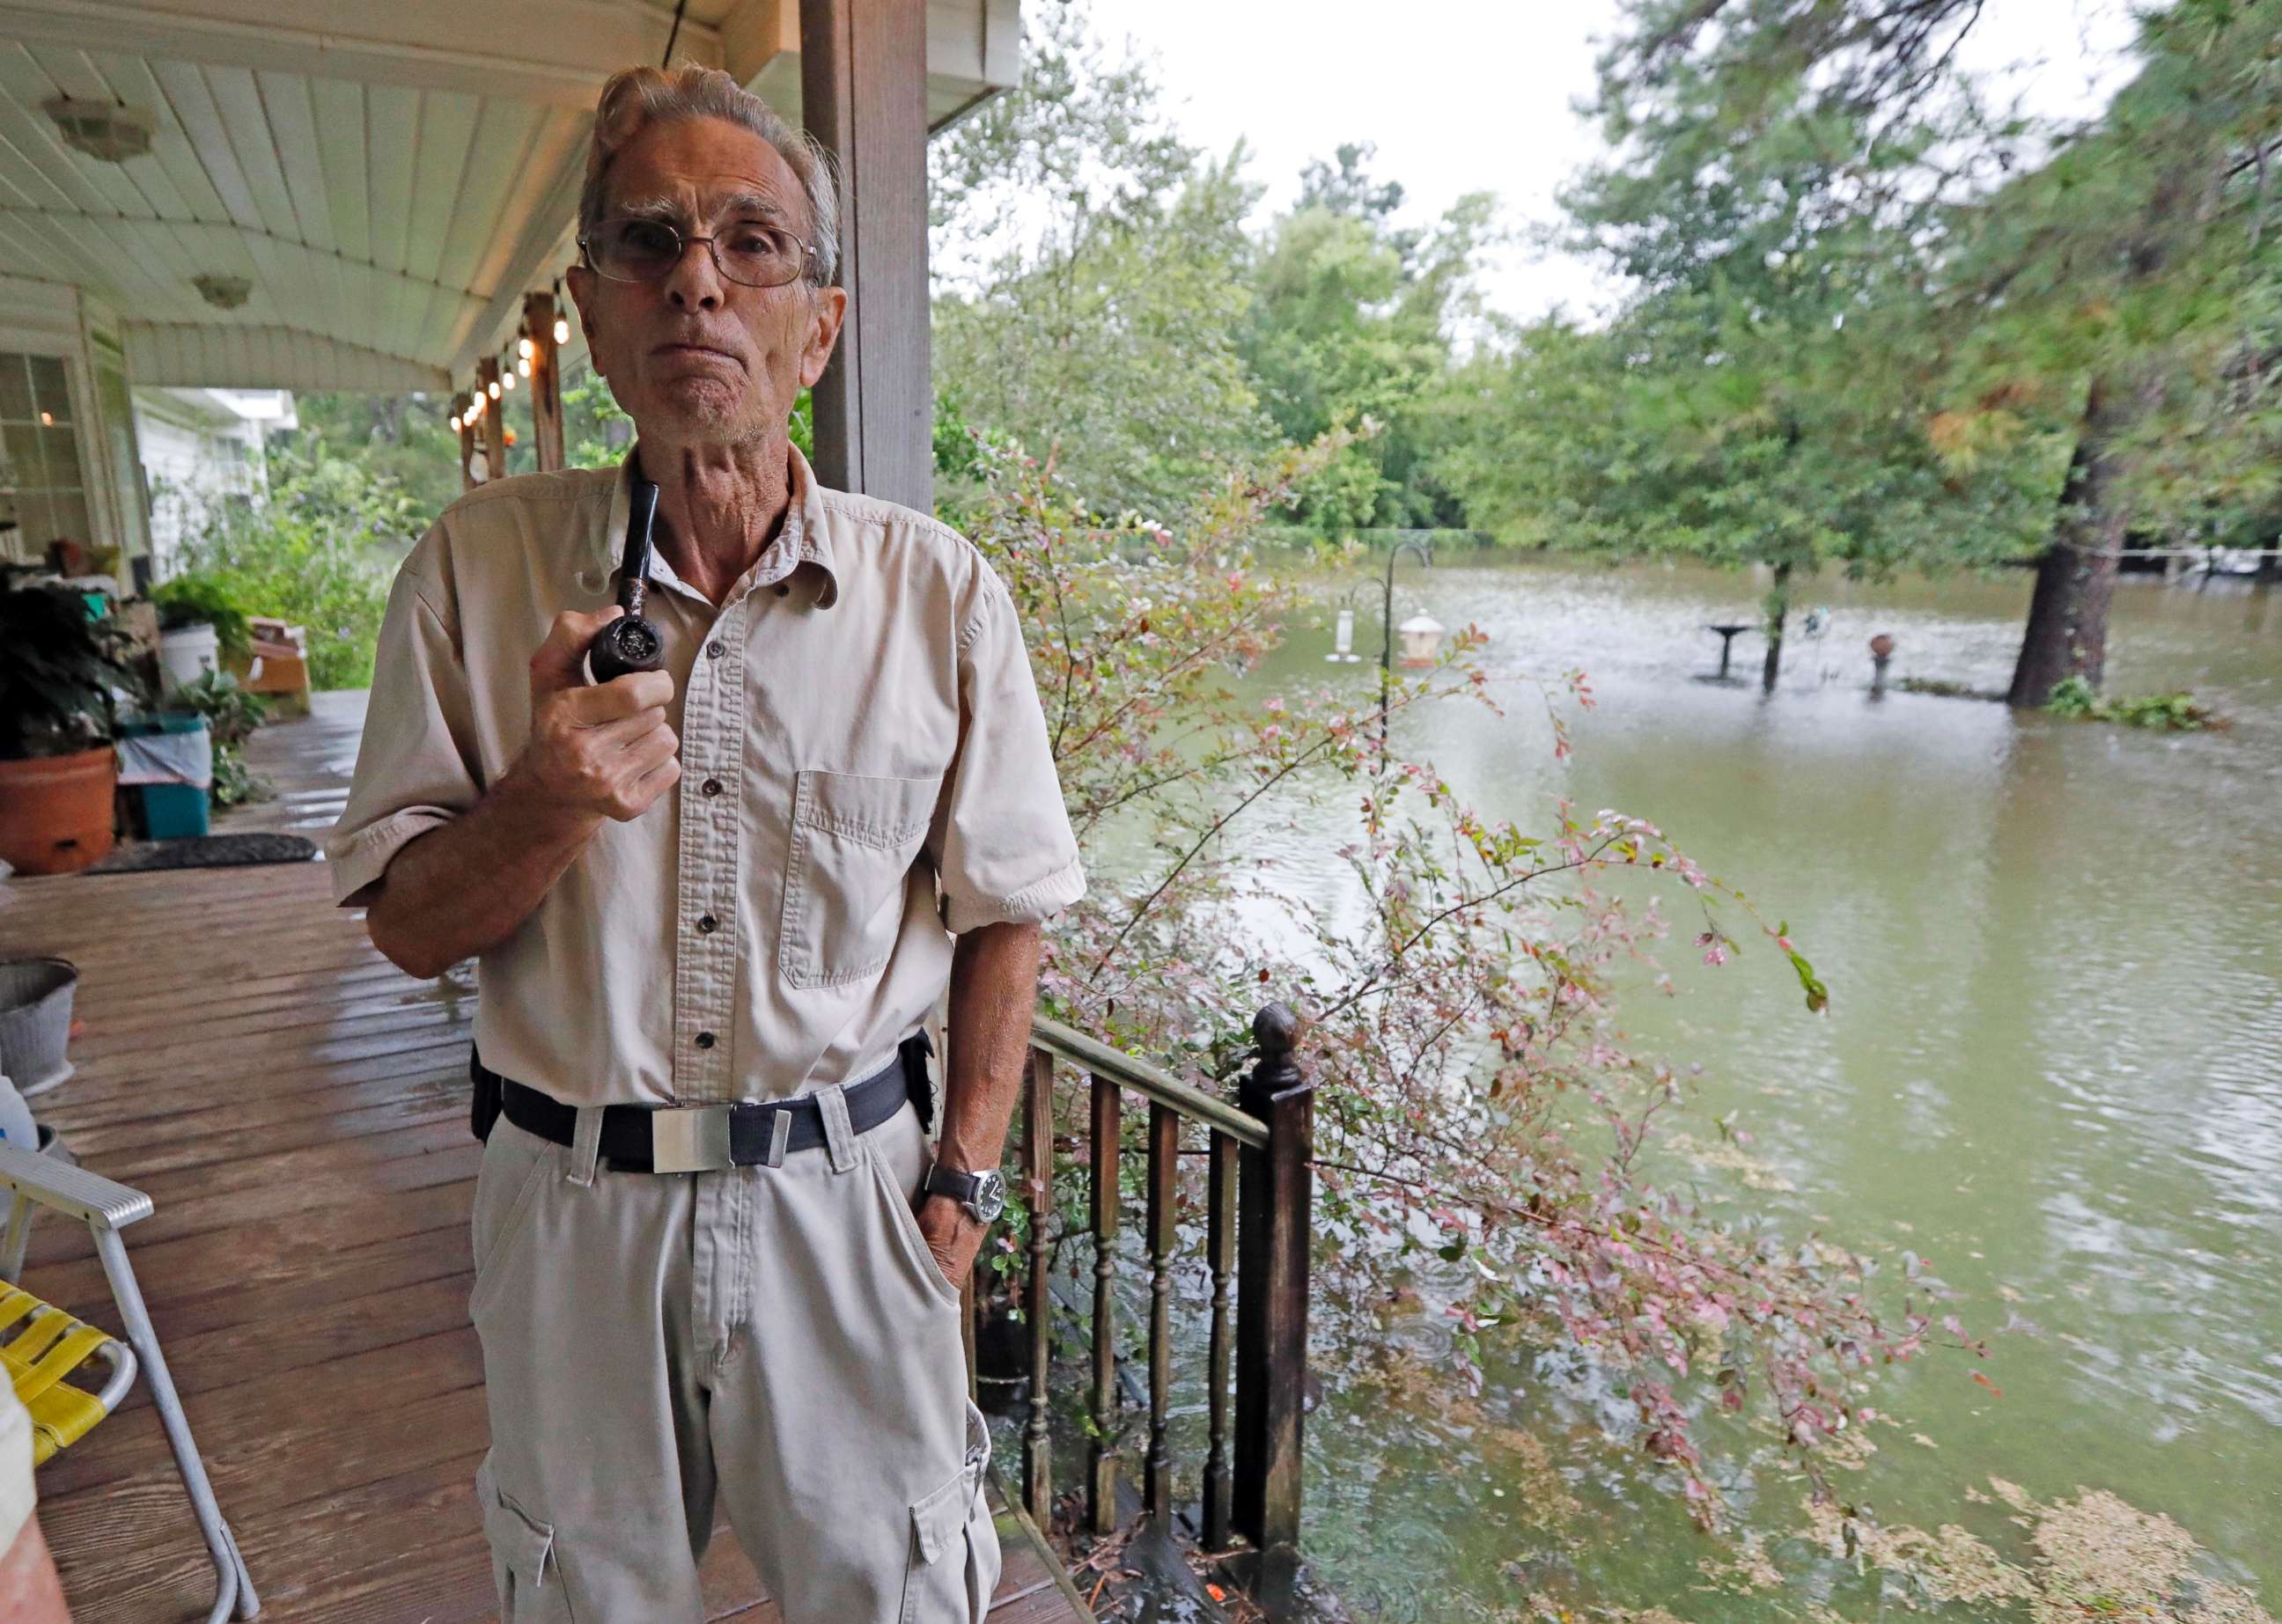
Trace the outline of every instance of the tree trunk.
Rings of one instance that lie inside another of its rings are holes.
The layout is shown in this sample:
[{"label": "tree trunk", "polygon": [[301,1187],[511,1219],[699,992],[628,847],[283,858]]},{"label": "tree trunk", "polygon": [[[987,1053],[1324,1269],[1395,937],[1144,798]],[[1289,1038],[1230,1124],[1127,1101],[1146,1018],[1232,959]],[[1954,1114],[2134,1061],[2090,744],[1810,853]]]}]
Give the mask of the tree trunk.
[{"label": "tree trunk", "polygon": [[2081,676],[2096,690],[2102,684],[2108,616],[2129,517],[2115,489],[2121,471],[2114,446],[2124,425],[2124,407],[2111,380],[2095,376],[2088,393],[2082,427],[2066,477],[2052,545],[2041,558],[2022,642],[2006,702],[2018,708],[2038,708],[2046,704],[2055,685],[2071,676]]},{"label": "tree trunk", "polygon": [[1781,665],[1781,648],[1788,609],[1788,585],[1792,566],[1788,561],[1774,566],[1774,584],[1766,600],[1767,646],[1763,669],[1763,692],[1770,693],[1776,688]]}]

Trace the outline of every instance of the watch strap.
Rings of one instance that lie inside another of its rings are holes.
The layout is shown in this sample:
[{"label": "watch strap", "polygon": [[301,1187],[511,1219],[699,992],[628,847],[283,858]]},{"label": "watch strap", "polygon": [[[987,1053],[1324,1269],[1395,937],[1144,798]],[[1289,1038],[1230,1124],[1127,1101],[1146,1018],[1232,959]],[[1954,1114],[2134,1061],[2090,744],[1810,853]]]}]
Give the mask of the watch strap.
[{"label": "watch strap", "polygon": [[931,1162],[922,1181],[922,1193],[947,1195],[962,1203],[973,1203],[982,1182],[981,1174],[951,1168],[939,1162]]}]

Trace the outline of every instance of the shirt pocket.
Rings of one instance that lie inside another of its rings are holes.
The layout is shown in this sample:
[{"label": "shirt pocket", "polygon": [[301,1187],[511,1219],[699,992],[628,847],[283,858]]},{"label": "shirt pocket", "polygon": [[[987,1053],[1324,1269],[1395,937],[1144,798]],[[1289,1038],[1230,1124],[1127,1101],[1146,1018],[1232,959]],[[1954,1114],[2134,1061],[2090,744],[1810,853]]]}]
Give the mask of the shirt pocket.
[{"label": "shirt pocket", "polygon": [[876,974],[893,953],[904,911],[906,878],[928,829],[942,777],[899,777],[805,769],[796,771],[779,953],[781,974],[795,987],[829,986]]}]

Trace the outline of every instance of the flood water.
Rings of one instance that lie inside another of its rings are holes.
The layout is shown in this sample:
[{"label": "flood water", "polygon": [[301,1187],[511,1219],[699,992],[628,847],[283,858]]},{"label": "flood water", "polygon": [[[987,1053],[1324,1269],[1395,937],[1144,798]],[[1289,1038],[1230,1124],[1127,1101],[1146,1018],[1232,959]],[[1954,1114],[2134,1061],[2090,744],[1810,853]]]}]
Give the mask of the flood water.
[{"label": "flood water", "polygon": [[[1911,1249],[1932,1259],[1971,1332],[1994,1334],[1988,1361],[1937,1350],[1886,1374],[1871,1403],[1897,1419],[1839,1489],[1886,1523],[1961,1524],[2016,1561],[2026,1537],[1990,1493],[1995,1477],[2046,1502],[2096,1487],[2178,1522],[2209,1552],[2207,1571],[2282,1602],[2282,595],[2126,582],[2117,598],[2107,685],[2115,695],[2186,688],[2234,722],[2220,733],[2169,735],[2014,713],[1987,701],[1867,692],[1871,635],[1896,637],[1894,674],[2005,687],[2027,602],[2028,577],[1871,587],[1810,581],[1793,602],[1831,611],[1820,638],[1794,638],[1780,691],[1704,684],[1719,648],[1705,623],[1756,619],[1752,579],[1689,569],[1403,561],[1395,607],[1489,632],[1483,663],[1498,678],[1587,670],[1598,704],[1573,718],[1574,758],[1556,764],[1539,707],[1519,692],[1503,721],[1459,703],[1397,722],[1401,751],[1432,762],[1486,812],[1544,826],[1555,796],[1644,816],[1791,931],[1833,992],[1827,1014],[1808,1014],[1788,966],[1735,915],[1743,957],[1712,971],[1680,940],[1664,944],[1679,996],[1657,997],[1641,973],[1625,1009],[1637,1048],[1705,1068],[1672,1163],[1703,1188],[1889,1260]],[[1532,1591],[1705,1620],[1881,1613],[1881,1586],[1794,1539],[1807,1486],[1777,1458],[1714,1434],[1744,1465],[1726,1484],[1743,1526],[1763,1530],[1789,1589],[1747,1598],[1707,1589],[1698,1562],[1714,1553],[1649,1466],[1606,1441],[1607,1394],[1540,1350],[1510,1349],[1480,1396],[1435,1383],[1436,1328],[1396,1326],[1426,1357],[1419,1391],[1366,1382],[1331,1392],[1309,1419],[1308,1551],[1359,1618],[1517,1618]],[[1299,629],[1265,677],[1278,687],[1339,677],[1369,692],[1378,638],[1375,588],[1356,633],[1364,664],[1327,667],[1328,630]],[[1348,898],[1343,804],[1323,808],[1320,857],[1288,854],[1282,881],[1335,913]],[[1756,1136],[1750,1166],[1688,1162],[1730,1111]],[[1739,638],[1735,669],[1756,678],[1761,641]],[[1995,1603],[1949,1616],[2006,1616]]]}]

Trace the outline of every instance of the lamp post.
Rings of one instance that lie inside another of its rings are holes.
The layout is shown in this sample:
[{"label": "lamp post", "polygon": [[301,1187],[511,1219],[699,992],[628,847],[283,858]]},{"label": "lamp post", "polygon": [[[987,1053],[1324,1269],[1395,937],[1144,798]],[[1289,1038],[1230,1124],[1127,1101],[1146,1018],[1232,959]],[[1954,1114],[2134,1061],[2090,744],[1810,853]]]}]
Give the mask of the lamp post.
[{"label": "lamp post", "polygon": [[1381,670],[1378,710],[1379,758],[1374,770],[1383,770],[1386,747],[1387,719],[1390,695],[1392,653],[1394,631],[1392,617],[1393,579],[1395,563],[1405,552],[1415,553],[1425,567],[1432,568],[1431,545],[1414,540],[1398,542],[1390,553],[1386,568],[1383,604]]}]

